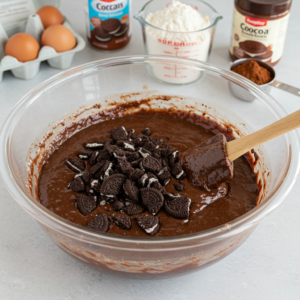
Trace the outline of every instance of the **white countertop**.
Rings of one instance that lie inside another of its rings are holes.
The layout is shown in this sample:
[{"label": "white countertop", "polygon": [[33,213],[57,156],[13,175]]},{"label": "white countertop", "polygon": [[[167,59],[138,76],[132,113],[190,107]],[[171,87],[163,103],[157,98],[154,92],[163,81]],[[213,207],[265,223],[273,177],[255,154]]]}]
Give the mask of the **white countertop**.
[{"label": "white countertop", "polygon": [[[229,256],[218,263],[202,271],[184,277],[160,281],[143,281],[122,279],[106,275],[92,269],[76,261],[53,244],[34,220],[13,200],[0,179],[0,197],[1,201],[0,216],[0,300],[19,299],[25,300],[42,299],[119,299],[123,300],[130,299],[175,299],[244,299],[270,299],[275,300],[279,299],[300,300],[300,201],[300,177],[295,186],[282,205],[263,221],[252,235],[242,246]],[[300,60],[299,53],[300,41],[299,37],[300,21],[298,14],[300,10],[300,0],[294,0],[286,39],[284,56],[276,68],[278,80],[300,87]],[[34,79],[26,81],[15,78],[7,71],[4,75],[3,81],[0,85],[0,127],[19,99],[36,85],[60,71],[52,68],[43,62],[40,72]],[[218,24],[210,62],[220,67],[228,68],[229,64],[228,46],[230,37],[233,6],[233,0],[210,0],[209,2],[225,18]],[[133,37],[131,43],[125,49],[111,53],[104,53],[93,49],[89,46],[75,56],[72,66],[99,59],[115,56],[144,54],[140,25],[133,19]],[[85,17],[83,9],[84,0],[63,0],[60,8],[81,35],[85,37]],[[290,113],[300,108],[300,98],[272,88],[271,94]],[[133,0],[133,12],[138,11],[146,1],[142,0]]]}]

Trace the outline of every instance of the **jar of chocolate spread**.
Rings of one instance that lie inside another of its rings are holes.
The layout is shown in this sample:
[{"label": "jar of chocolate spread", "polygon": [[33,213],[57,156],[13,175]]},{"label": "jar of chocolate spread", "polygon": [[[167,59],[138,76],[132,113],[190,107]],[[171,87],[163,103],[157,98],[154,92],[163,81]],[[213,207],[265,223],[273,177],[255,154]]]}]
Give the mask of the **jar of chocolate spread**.
[{"label": "jar of chocolate spread", "polygon": [[131,28],[130,24],[131,10],[131,0],[85,0],[86,5],[85,9],[86,13],[87,37],[91,45],[96,48],[102,50],[116,50],[122,48],[128,44],[131,38]]},{"label": "jar of chocolate spread", "polygon": [[274,66],[280,59],[283,53],[285,38],[287,29],[290,10],[292,0],[235,0],[230,47],[230,54],[233,61],[240,58],[253,58],[261,60]]}]

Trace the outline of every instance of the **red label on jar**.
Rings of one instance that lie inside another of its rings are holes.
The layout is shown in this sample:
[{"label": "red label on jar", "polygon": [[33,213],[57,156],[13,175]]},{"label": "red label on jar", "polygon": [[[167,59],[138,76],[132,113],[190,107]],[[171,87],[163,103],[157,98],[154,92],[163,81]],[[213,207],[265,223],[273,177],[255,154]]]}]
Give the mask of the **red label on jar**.
[{"label": "red label on jar", "polygon": [[253,26],[258,27],[266,26],[267,24],[267,20],[263,19],[258,19],[246,16],[245,18],[245,22]]}]

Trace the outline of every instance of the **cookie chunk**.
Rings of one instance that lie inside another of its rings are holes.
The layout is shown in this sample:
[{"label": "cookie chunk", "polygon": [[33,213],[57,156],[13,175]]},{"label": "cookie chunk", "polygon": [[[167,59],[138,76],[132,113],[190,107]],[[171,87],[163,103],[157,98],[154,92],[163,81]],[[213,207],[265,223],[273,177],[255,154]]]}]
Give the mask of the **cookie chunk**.
[{"label": "cookie chunk", "polygon": [[164,203],[164,198],[162,194],[156,189],[152,188],[142,188],[141,191],[141,195],[143,204],[145,205],[149,212],[150,213],[153,215],[155,215],[159,212],[162,207]]},{"label": "cookie chunk", "polygon": [[130,179],[127,179],[123,185],[123,188],[125,193],[131,201],[135,202],[139,202],[140,191],[139,190],[135,182]]},{"label": "cookie chunk", "polygon": [[73,182],[69,185],[69,188],[73,190],[75,192],[81,192],[85,191],[85,185],[82,179],[80,178],[82,177],[76,177]]},{"label": "cookie chunk", "polygon": [[126,179],[126,176],[122,174],[115,174],[105,179],[101,187],[101,191],[100,189],[101,194],[108,196],[114,196],[118,195],[121,191],[122,187],[123,184]]},{"label": "cookie chunk", "polygon": [[184,172],[180,163],[178,162],[174,164],[173,165],[171,168],[171,173],[174,178],[178,180],[181,180],[185,178],[186,176],[185,172]]},{"label": "cookie chunk", "polygon": [[126,131],[125,127],[121,126],[123,127],[119,127],[112,130],[112,137],[114,141],[123,140],[127,140],[128,135]]},{"label": "cookie chunk", "polygon": [[97,204],[94,197],[92,197],[80,194],[80,195],[77,196],[76,201],[76,206],[82,215],[86,216],[96,209],[97,205]]},{"label": "cookie chunk", "polygon": [[117,216],[113,216],[113,219],[116,224],[122,228],[126,230],[129,230],[130,229],[132,225],[131,218],[129,216],[121,215],[115,215]]},{"label": "cookie chunk", "polygon": [[156,216],[136,216],[135,219],[140,228],[144,230],[148,235],[153,236],[159,231],[160,227],[160,222],[158,217]]},{"label": "cookie chunk", "polygon": [[102,213],[97,215],[96,215],[94,219],[87,223],[86,227],[91,229],[99,231],[104,233],[108,231],[109,226],[109,222],[107,217],[106,214]]},{"label": "cookie chunk", "polygon": [[89,158],[93,153],[93,151],[91,150],[86,150],[84,151],[80,151],[77,155],[77,157],[81,159],[82,160],[88,160]]},{"label": "cookie chunk", "polygon": [[85,148],[87,149],[94,150],[98,149],[96,150],[102,149],[104,145],[104,141],[93,141],[92,142],[88,142],[85,144]]},{"label": "cookie chunk", "polygon": [[130,216],[142,213],[144,211],[144,207],[141,205],[137,203],[127,202],[126,202],[124,207],[123,210]]},{"label": "cookie chunk", "polygon": [[180,219],[188,219],[190,210],[191,199],[185,196],[181,196],[177,197],[174,197],[171,201],[170,199],[166,199],[164,203],[164,207],[165,211],[169,216]]},{"label": "cookie chunk", "polygon": [[142,161],[142,165],[145,170],[155,173],[159,171],[162,167],[161,162],[157,159],[149,155],[150,156],[145,157]]},{"label": "cookie chunk", "polygon": [[147,128],[141,133],[146,136],[151,136],[151,132],[149,128]]},{"label": "cookie chunk", "polygon": [[77,160],[77,159],[72,158],[68,158],[65,162],[65,165],[71,170],[76,173],[80,173],[85,170],[86,166],[85,162]]},{"label": "cookie chunk", "polygon": [[129,178],[134,181],[136,181],[144,175],[145,173],[144,171],[138,168],[135,169],[129,173]]},{"label": "cookie chunk", "polygon": [[124,203],[120,201],[115,201],[112,205],[112,209],[117,212],[122,212],[124,207]]},{"label": "cookie chunk", "polygon": [[176,190],[180,192],[184,191],[184,185],[180,184],[173,183],[175,184],[173,184],[175,189]]}]

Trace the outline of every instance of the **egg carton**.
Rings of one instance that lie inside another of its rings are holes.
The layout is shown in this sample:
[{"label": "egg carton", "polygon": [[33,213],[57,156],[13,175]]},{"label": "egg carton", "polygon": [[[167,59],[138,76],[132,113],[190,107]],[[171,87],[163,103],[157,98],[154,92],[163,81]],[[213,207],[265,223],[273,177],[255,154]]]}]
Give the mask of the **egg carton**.
[{"label": "egg carton", "polygon": [[[5,54],[5,45],[8,39],[8,30],[5,30],[4,26],[0,22],[0,83],[2,80],[3,72],[10,70],[15,77],[28,80],[36,76],[39,71],[41,61],[47,61],[50,66],[54,68],[61,69],[69,68],[76,52],[81,51],[85,46],[85,41],[72,27],[66,18],[64,16],[64,21],[63,25],[70,29],[76,39],[76,47],[68,51],[57,53],[54,48],[47,46],[41,47],[37,58],[34,60],[26,62],[21,62],[11,56]],[[12,34],[19,32],[24,32],[33,36],[41,46],[41,36],[44,30],[40,17],[36,14],[33,14],[28,17],[27,21],[20,25],[17,32],[9,32]]]}]

